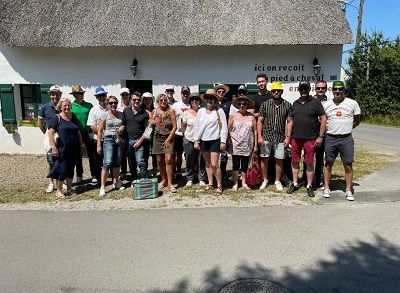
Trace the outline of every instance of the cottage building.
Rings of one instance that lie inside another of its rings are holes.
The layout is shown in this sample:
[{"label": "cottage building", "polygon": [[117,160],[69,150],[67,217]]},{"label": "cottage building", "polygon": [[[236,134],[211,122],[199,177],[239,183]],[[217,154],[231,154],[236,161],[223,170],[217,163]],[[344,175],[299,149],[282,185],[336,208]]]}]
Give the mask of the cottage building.
[{"label": "cottage building", "polygon": [[[118,96],[120,88],[125,86],[141,92],[149,91],[155,94],[163,92],[167,83],[176,86],[176,98],[179,99],[180,86],[187,83],[193,91],[203,92],[214,84],[220,82],[231,85],[230,96],[240,84],[248,84],[251,94],[256,93],[255,76],[260,72],[265,72],[270,81],[283,81],[285,90],[284,97],[292,102],[297,96],[296,87],[299,81],[307,80],[313,83],[322,78],[330,82],[339,78],[343,44],[352,41],[351,31],[337,0],[264,0],[256,2],[251,0],[234,1],[230,0],[173,0],[167,1],[137,0],[96,1],[2,0],[0,4],[0,77],[1,123],[17,126],[21,118],[36,117],[39,106],[48,101],[47,91],[52,83],[62,86],[64,96],[68,97],[72,84],[80,84],[86,90],[85,99],[96,104],[93,94],[96,86],[101,85],[111,94]],[[4,127],[0,127],[0,153],[43,153],[41,133],[38,127],[18,126],[18,131],[9,135]],[[132,66],[135,59],[137,64]]]}]

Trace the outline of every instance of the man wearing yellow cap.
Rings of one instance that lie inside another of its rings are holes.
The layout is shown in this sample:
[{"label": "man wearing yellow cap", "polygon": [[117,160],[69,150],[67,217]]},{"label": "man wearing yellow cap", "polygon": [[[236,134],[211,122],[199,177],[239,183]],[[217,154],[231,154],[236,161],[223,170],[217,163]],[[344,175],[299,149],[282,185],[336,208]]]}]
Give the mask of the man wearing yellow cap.
[{"label": "man wearing yellow cap", "polygon": [[258,143],[260,147],[261,167],[263,175],[263,182],[260,187],[260,189],[265,189],[268,184],[268,162],[271,152],[273,151],[275,158],[276,169],[275,176],[275,186],[277,191],[282,191],[283,189],[281,182],[283,171],[283,161],[285,153],[284,150],[286,146],[290,144],[290,138],[285,135],[286,122],[288,125],[288,129],[292,129],[292,122],[291,115],[292,107],[290,103],[282,98],[283,88],[282,83],[278,82],[274,82],[271,86],[272,99],[270,99],[262,103],[259,112],[259,116],[257,122]]},{"label": "man wearing yellow cap", "polygon": [[353,201],[352,186],[353,172],[352,163],[354,159],[354,142],[352,136],[352,129],[358,126],[360,122],[360,117],[361,111],[358,103],[354,100],[345,97],[344,91],[345,87],[344,82],[340,81],[335,81],[332,86],[333,100],[327,102],[325,106],[325,110],[327,118],[327,132],[325,144],[325,156],[324,179],[324,190],[323,195],[326,199],[330,197],[330,190],[329,186],[331,175],[332,167],[337,156],[340,153],[341,158],[345,172],[345,177],[346,185],[345,196],[348,201]]}]

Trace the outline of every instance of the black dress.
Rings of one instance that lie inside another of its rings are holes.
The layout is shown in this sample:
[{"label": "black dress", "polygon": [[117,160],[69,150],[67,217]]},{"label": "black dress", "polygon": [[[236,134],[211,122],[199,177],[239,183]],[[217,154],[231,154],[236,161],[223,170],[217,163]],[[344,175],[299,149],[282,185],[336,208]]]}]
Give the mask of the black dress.
[{"label": "black dress", "polygon": [[63,181],[67,178],[73,178],[75,166],[80,153],[79,128],[77,118],[73,115],[71,121],[64,120],[61,116],[59,121],[58,115],[55,115],[51,120],[48,126],[49,129],[52,128],[58,133],[59,137],[57,140],[57,145],[59,156],[53,158],[55,162],[53,168],[49,173],[47,177]]}]

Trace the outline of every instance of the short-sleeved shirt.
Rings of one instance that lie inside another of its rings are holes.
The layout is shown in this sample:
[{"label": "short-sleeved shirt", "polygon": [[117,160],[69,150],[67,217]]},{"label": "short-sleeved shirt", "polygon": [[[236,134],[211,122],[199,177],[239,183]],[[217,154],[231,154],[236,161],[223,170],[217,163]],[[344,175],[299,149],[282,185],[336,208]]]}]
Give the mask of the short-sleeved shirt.
[{"label": "short-sleeved shirt", "polygon": [[92,107],[94,106],[90,103],[85,101],[84,100],[82,104],[78,104],[75,100],[72,104],[71,108],[71,112],[74,113],[78,120],[79,126],[81,132],[91,132],[91,129],[87,124],[89,113]]},{"label": "short-sleeved shirt", "polygon": [[264,140],[271,142],[283,142],[285,138],[285,132],[286,122],[287,118],[291,116],[292,106],[289,102],[282,98],[281,104],[277,106],[273,101],[273,99],[270,99],[263,103],[260,108],[259,111],[260,116],[264,118],[263,128],[262,133]]},{"label": "short-sleeved shirt", "polygon": [[104,136],[113,136],[117,134],[117,130],[123,123],[123,115],[121,112],[117,111],[116,110],[115,117],[113,117],[108,113],[110,112],[105,112],[100,119],[100,120],[105,121],[104,134]]},{"label": "short-sleeved shirt", "polygon": [[343,134],[347,134],[351,133],[353,128],[354,116],[361,114],[361,110],[357,102],[349,98],[345,98],[342,102],[336,103],[332,100],[326,102],[324,106],[327,118],[327,133],[335,135]]},{"label": "short-sleeved shirt", "polygon": [[259,93],[258,92],[256,96],[255,94],[254,100],[255,104],[254,109],[255,109],[255,113],[259,113],[260,108],[263,103],[273,98],[272,93],[271,95],[270,91],[267,91],[265,95],[259,95]]},{"label": "short-sleeved shirt", "polygon": [[[89,127],[93,125],[98,126],[98,122],[101,117],[103,116],[106,111],[106,109],[102,107],[99,104],[91,108],[87,121],[87,126]],[[98,138],[97,137],[96,133],[95,135],[94,133],[94,139]]]},{"label": "short-sleeved shirt", "polygon": [[300,99],[295,100],[292,107],[292,112],[290,117],[294,118],[293,119],[293,124],[292,137],[300,139],[311,140],[316,139],[319,135],[319,127],[320,129],[319,117],[325,115],[324,109],[321,102],[317,99],[310,96],[303,104]]},{"label": "short-sleeved shirt", "polygon": [[149,114],[143,109],[135,113],[132,109],[131,107],[126,107],[123,112],[123,123],[126,127],[127,134],[129,139],[134,139],[132,140],[140,139],[144,132],[146,127],[147,127],[149,118]]},{"label": "short-sleeved shirt", "polygon": [[38,117],[44,119],[44,121],[47,128],[53,116],[55,116],[58,112],[56,108],[53,104],[54,103],[50,102],[41,106],[41,107],[38,113]]},{"label": "short-sleeved shirt", "polygon": [[175,103],[170,107],[175,111],[177,123],[177,131],[176,129],[175,135],[183,136],[181,125],[181,121],[183,113],[189,109],[190,109],[190,104],[186,104],[182,101],[179,101]]},{"label": "short-sleeved shirt", "polygon": [[186,124],[186,129],[184,133],[184,137],[189,141],[194,142],[194,129],[196,121],[196,115],[192,115],[194,114],[190,111],[185,111],[182,116],[182,122]]}]

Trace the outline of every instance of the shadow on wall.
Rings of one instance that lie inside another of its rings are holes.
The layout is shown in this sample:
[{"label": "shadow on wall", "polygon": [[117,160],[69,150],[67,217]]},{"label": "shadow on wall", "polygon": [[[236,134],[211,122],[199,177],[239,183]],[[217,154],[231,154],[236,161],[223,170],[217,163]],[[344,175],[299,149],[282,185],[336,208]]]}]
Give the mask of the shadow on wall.
[{"label": "shadow on wall", "polygon": [[[299,276],[289,268],[285,268],[282,277],[275,278],[276,272],[272,269],[267,268],[260,264],[249,265],[247,264],[242,264],[237,267],[233,277],[228,279],[221,270],[217,266],[205,272],[203,278],[203,284],[202,288],[191,288],[190,279],[185,278],[176,283],[175,287],[170,290],[154,290],[149,292],[156,293],[178,293],[195,292],[200,293],[217,292],[228,283],[238,279],[249,278],[253,278],[269,280],[279,284],[294,292],[398,292],[400,285],[400,246],[390,242],[375,234],[375,239],[374,243],[369,243],[362,241],[358,241],[354,243],[344,243],[342,248],[332,250],[330,260],[321,260],[311,268],[306,268],[302,273],[303,277]],[[238,291],[226,291],[229,292],[240,292]]]}]

